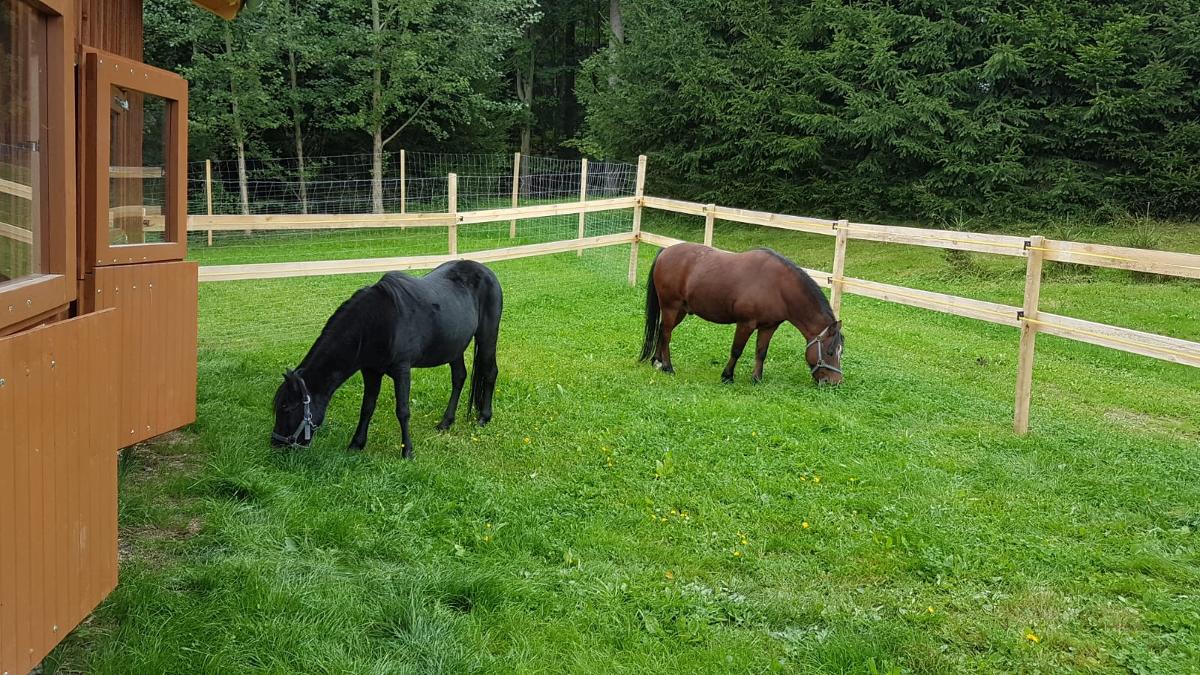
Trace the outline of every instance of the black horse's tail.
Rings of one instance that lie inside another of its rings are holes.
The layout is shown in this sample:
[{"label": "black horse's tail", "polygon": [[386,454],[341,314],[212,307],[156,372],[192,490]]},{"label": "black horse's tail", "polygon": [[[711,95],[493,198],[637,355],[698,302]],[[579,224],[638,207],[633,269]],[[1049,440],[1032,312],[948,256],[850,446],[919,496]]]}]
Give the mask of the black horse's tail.
[{"label": "black horse's tail", "polygon": [[485,283],[486,289],[480,303],[480,320],[474,339],[474,352],[471,387],[469,399],[480,416],[480,424],[485,423],[490,419],[492,412],[492,399],[498,373],[496,354],[500,321],[503,307],[502,291],[499,282],[490,272]]},{"label": "black horse's tail", "polygon": [[654,271],[658,258],[657,254],[650,267],[647,283],[647,290],[645,314],[644,342],[639,360],[644,361],[651,357],[661,332],[660,305],[659,297],[654,281]]}]

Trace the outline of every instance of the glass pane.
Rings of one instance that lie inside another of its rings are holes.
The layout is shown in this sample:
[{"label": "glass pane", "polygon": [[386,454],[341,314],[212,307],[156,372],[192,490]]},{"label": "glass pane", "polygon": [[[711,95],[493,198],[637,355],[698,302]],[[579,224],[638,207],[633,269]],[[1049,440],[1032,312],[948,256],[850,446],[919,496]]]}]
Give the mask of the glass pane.
[{"label": "glass pane", "polygon": [[113,86],[111,92],[111,141],[109,179],[110,183],[109,244],[126,245],[168,242],[164,216],[165,206],[167,130],[169,103],[161,97]]},{"label": "glass pane", "polygon": [[45,20],[39,13],[18,0],[0,0],[0,284],[45,271],[42,247],[45,229],[42,222],[43,176],[41,149],[45,82],[44,53],[47,35]]}]

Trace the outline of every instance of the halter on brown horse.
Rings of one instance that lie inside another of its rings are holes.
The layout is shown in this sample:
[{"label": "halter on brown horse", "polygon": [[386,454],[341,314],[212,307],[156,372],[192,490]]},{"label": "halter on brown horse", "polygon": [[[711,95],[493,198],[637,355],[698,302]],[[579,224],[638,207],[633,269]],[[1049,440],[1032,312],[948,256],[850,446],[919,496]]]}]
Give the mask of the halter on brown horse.
[{"label": "halter on brown horse", "polygon": [[695,244],[678,244],[662,250],[651,267],[648,280],[645,335],[641,360],[652,358],[652,363],[666,373],[674,373],[669,350],[672,332],[689,313],[711,322],[737,325],[729,360],[722,374],[722,381],[732,382],[735,366],[751,334],[758,330],[752,381],[760,382],[770,340],[777,328],[785,321],[795,326],[807,340],[805,355],[812,376],[818,384],[838,384],[842,381],[841,358],[843,342],[841,326],[820,288],[803,270],[774,250],[760,249],[734,254]]}]

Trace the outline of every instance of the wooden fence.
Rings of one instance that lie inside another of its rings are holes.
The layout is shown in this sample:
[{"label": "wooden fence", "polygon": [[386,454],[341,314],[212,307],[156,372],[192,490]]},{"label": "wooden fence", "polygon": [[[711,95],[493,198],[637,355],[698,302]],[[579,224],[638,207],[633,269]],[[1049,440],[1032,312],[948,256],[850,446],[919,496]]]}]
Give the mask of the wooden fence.
[{"label": "wooden fence", "polygon": [[[189,231],[242,230],[310,230],[350,228],[447,227],[447,254],[347,260],[206,266],[199,268],[200,282],[373,272],[401,269],[428,269],[457,258],[488,262],[630,244],[628,280],[631,285],[637,281],[638,248],[641,242],[663,247],[684,241],[641,230],[644,208],[704,217],[703,244],[712,245],[715,220],[829,236],[834,239],[832,271],[806,270],[821,286],[831,289],[831,303],[840,318],[843,294],[848,293],[1009,326],[1020,330],[1014,424],[1018,435],[1028,431],[1036,334],[1043,333],[1199,368],[1200,343],[1043,312],[1038,307],[1044,262],[1061,262],[1200,279],[1200,255],[1026,237],[871,224],[770,213],[644,195],[646,157],[638,161],[634,196],[592,200],[586,198],[587,169],[581,172],[579,201],[563,203],[458,212],[455,174],[449,176],[450,195],[448,212],[353,215],[206,215],[189,217]],[[848,241],[853,239],[1026,258],[1027,269],[1023,302],[1020,307],[844,276]],[[519,219],[569,215],[581,216],[577,239],[461,253],[457,249],[458,226],[508,221],[513,235]],[[631,232],[585,237],[584,213],[633,208]]]}]

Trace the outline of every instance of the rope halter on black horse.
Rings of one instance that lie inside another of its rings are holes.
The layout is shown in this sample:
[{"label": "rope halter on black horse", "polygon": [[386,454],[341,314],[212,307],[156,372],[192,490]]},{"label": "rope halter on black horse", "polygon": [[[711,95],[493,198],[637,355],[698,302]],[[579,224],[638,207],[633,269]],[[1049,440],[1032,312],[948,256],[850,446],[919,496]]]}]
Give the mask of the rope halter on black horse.
[{"label": "rope halter on black horse", "polygon": [[302,435],[305,443],[311,442],[314,431],[319,427],[313,421],[311,406],[312,399],[303,377],[296,372],[288,377],[293,377],[299,385],[303,398],[303,416],[297,428],[289,436],[284,436],[276,432],[272,431],[272,440],[293,447],[301,447],[299,441]]},{"label": "rope halter on black horse", "polygon": [[825,362],[824,357],[822,340],[826,337],[832,327],[836,326],[836,323],[828,326],[809,341],[806,346],[806,351],[815,344],[817,349],[816,360],[815,365],[810,366],[810,374],[815,376],[817,370],[824,369],[835,373],[842,374],[842,370]]}]

